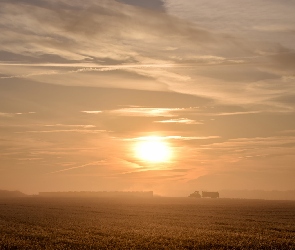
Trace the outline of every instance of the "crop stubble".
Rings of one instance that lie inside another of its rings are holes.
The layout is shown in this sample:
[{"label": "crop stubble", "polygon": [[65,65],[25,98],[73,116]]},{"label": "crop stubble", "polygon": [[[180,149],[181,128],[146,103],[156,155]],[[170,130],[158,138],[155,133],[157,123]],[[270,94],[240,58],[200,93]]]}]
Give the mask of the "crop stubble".
[{"label": "crop stubble", "polygon": [[26,197],[22,198],[14,198],[0,199],[0,249],[295,249],[295,201],[236,200],[226,199],[157,198],[142,199],[98,198],[55,198]]}]

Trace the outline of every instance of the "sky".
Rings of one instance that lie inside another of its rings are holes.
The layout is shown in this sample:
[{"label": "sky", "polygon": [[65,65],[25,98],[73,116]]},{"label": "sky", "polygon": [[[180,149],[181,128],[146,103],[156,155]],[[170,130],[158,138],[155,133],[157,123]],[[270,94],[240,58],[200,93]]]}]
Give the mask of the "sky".
[{"label": "sky", "polygon": [[[155,194],[167,196],[187,196],[195,190],[217,191],[222,190],[290,190],[295,188],[295,2],[288,0],[226,0],[222,1],[202,0],[0,0],[0,189],[19,190],[31,194],[43,191],[144,191],[153,190]],[[135,154],[139,143],[155,137],[168,147],[171,157],[161,162],[151,162]]]}]

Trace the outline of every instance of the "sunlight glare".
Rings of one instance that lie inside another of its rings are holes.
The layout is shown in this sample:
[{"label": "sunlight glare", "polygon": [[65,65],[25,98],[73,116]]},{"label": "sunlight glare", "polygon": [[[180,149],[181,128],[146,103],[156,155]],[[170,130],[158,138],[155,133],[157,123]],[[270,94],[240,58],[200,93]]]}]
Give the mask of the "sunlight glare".
[{"label": "sunlight glare", "polygon": [[136,156],[142,160],[155,163],[166,162],[168,162],[171,156],[171,150],[169,146],[166,142],[163,141],[161,137],[149,136],[151,137],[146,137],[136,145]]}]

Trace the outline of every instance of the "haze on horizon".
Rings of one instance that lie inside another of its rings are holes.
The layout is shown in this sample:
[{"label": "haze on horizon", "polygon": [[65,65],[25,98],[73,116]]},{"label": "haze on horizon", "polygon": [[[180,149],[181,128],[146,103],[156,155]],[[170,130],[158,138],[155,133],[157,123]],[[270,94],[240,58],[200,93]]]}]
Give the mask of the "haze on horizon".
[{"label": "haze on horizon", "polygon": [[[198,0],[37,0],[0,0],[0,189],[20,190],[26,193],[36,193],[40,191],[144,191],[153,190],[156,194],[174,196],[187,195],[196,190],[248,189],[281,190],[295,190],[295,26],[295,1],[237,0],[212,1]],[[160,141],[160,144],[143,144],[142,149],[153,153],[137,152],[141,141]]]}]

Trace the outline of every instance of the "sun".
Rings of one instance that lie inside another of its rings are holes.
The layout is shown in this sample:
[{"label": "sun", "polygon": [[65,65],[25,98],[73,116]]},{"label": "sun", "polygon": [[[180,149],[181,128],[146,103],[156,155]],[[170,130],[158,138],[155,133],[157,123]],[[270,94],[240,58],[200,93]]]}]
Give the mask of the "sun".
[{"label": "sun", "polygon": [[150,137],[143,137],[137,144],[135,148],[136,154],[137,157],[142,160],[147,162],[156,163],[167,162],[170,160],[172,152],[170,146],[160,137],[152,136],[148,136]]}]

